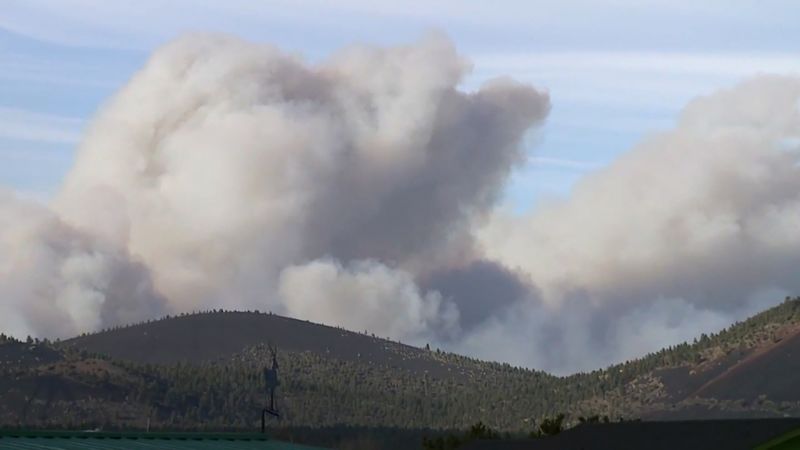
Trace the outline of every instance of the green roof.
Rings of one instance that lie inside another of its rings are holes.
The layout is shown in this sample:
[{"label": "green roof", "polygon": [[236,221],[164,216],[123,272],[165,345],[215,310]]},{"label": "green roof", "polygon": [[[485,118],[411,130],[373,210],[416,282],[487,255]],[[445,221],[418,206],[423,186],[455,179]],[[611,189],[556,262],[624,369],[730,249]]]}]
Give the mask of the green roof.
[{"label": "green roof", "polygon": [[161,449],[167,450],[202,449],[237,450],[322,450],[319,448],[289,443],[270,439],[267,435],[259,434],[225,433],[189,433],[99,432],[0,430],[0,449],[7,450],[23,449],[30,450],[111,450],[146,449],[150,450]]}]

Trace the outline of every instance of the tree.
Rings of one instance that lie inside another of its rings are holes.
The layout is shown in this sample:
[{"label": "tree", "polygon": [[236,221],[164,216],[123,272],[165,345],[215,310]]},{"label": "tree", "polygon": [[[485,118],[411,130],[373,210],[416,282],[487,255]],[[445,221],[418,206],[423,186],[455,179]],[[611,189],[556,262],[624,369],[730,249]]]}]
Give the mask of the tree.
[{"label": "tree", "polygon": [[440,436],[436,438],[432,438],[423,437],[422,446],[424,450],[454,450],[459,448],[465,444],[475,440],[482,440],[499,439],[500,434],[480,421],[470,427],[463,437],[452,434],[450,434],[445,437]]},{"label": "tree", "polygon": [[471,426],[469,431],[467,435],[467,440],[475,440],[494,439],[498,439],[499,437],[498,433],[494,430],[487,426],[481,422],[479,422]]},{"label": "tree", "polygon": [[552,436],[560,433],[563,429],[563,422],[566,416],[562,413],[553,418],[545,418],[540,425],[537,431],[531,433],[531,437],[541,437]]}]

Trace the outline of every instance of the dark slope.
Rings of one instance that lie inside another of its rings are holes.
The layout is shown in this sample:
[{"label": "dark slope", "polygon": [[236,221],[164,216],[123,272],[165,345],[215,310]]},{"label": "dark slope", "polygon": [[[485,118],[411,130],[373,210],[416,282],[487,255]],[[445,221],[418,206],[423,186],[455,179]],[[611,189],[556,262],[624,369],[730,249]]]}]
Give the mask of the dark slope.
[{"label": "dark slope", "polygon": [[800,330],[794,323],[786,323],[782,327],[774,329],[770,338],[748,346],[741,344],[734,348],[728,347],[723,354],[711,359],[695,364],[659,369],[653,372],[664,385],[670,400],[677,401],[700,398],[751,402],[768,399],[774,402],[800,402]]},{"label": "dark slope", "polygon": [[754,351],[751,349],[736,349],[725,355],[699,365],[687,365],[658,369],[654,371],[654,375],[658,377],[664,385],[668,398],[675,402],[697,395],[699,390],[717,378],[748,357]]},{"label": "dark slope", "polygon": [[434,375],[447,375],[453,373],[454,368],[434,357],[433,352],[367,335],[332,327],[270,314],[247,312],[211,312],[169,318],[74,338],[63,343],[69,347],[107,355],[114,358],[154,364],[169,364],[178,362],[199,363],[226,359],[247,348],[260,344],[273,343],[283,352],[308,352],[336,359],[398,368]]},{"label": "dark slope", "polygon": [[725,371],[705,384],[696,391],[695,395],[701,397],[736,400],[735,399],[755,400],[761,397],[770,399],[774,401],[800,401],[800,333],[796,333],[776,343],[753,352],[746,358],[732,365]]},{"label": "dark slope", "polygon": [[[677,417],[689,417],[684,414],[693,411],[690,416],[696,419],[698,411],[705,411],[710,407],[727,409],[718,417],[727,417],[742,405],[767,400],[774,402],[793,402],[799,405],[782,405],[793,410],[800,405],[800,390],[797,386],[800,381],[800,361],[796,358],[800,353],[800,299],[788,299],[782,303],[713,335],[703,335],[692,343],[684,343],[608,369],[602,373],[612,375],[619,371],[626,385],[624,389],[627,399],[632,395],[647,399],[644,403],[654,403],[671,410],[671,405],[686,406],[677,410]],[[780,415],[779,405],[771,405],[772,413]],[[635,383],[636,379],[653,383]],[[704,400],[721,401],[716,404]],[[665,417],[659,412],[658,418]]]}]

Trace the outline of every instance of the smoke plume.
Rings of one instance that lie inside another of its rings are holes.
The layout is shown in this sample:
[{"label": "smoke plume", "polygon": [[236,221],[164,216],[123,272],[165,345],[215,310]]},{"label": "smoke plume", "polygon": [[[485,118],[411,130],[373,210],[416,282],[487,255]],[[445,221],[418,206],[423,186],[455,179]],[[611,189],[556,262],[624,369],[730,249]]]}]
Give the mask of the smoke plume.
[{"label": "smoke plume", "polygon": [[128,254],[126,250],[81,232],[66,224],[45,207],[18,198],[9,192],[0,191],[0,307],[0,326],[4,332],[23,336],[31,332],[41,336],[68,336],[110,324],[136,322],[164,314],[166,300],[155,292],[147,269]]},{"label": "smoke plume", "polygon": [[0,327],[13,333],[60,337],[169,313],[213,308],[262,309],[404,340],[563,373],[633,357],[723,326],[800,289],[794,269],[800,262],[799,79],[763,77],[690,103],[672,131],[650,136],[614,163],[582,180],[569,198],[521,216],[496,209],[510,172],[524,160],[522,138],[544,120],[550,108],[547,94],[509,79],[491,80],[473,93],[458,89],[470,66],[444,37],[432,36],[412,45],[387,48],[354,46],[313,64],[269,46],[218,35],[190,35],[162,47],[96,117],[80,145],[75,165],[51,206],[37,205],[3,192],[0,199]]},{"label": "smoke plume", "polygon": [[286,268],[280,275],[280,295],[291,315],[318,322],[333,323],[355,330],[365,326],[389,336],[400,336],[420,342],[424,340],[435,340],[442,336],[451,338],[458,330],[459,312],[453,303],[443,301],[440,294],[433,290],[423,294],[408,273],[393,270],[376,261],[360,260],[352,263],[350,267],[343,267],[333,260],[318,260],[305,265]]},{"label": "smoke plume", "polygon": [[[54,216],[73,232],[102,242],[137,261],[159,295],[168,302],[160,311],[184,311],[219,307],[273,310],[413,341],[452,337],[459,329],[458,298],[442,298],[438,292],[418,289],[415,279],[478,258],[471,231],[487,218],[514,166],[524,160],[520,142],[527,130],[543,120],[549,109],[548,95],[508,79],[492,80],[475,92],[462,92],[457,87],[470,66],[443,36],[431,36],[416,44],[395,48],[352,47],[314,65],[273,48],[219,35],[191,35],[164,46],[98,114],[80,147],[75,164],[53,206]],[[72,307],[88,315],[57,334],[114,324],[128,318],[107,306],[108,315],[78,301]],[[40,326],[36,314],[25,314],[21,323],[35,334],[50,334],[55,330]],[[106,279],[95,288],[103,292],[117,288]],[[135,306],[145,301],[131,294],[127,302]],[[98,261],[95,271],[109,270]],[[114,283],[132,282],[120,276]]]},{"label": "smoke plume", "polygon": [[[800,281],[794,272],[800,261],[800,139],[800,79],[764,76],[712,95],[695,100],[686,107],[673,130],[649,137],[613,164],[579,182],[569,199],[521,217],[500,213],[479,233],[487,255],[528,274],[542,293],[527,311],[541,310],[545,317],[560,317],[557,329],[530,328],[534,342],[568,342],[558,347],[564,362],[549,365],[562,371],[590,368],[609,361],[627,358],[716,329],[800,290]],[[505,322],[497,329],[485,329],[485,339],[503,341]]]}]

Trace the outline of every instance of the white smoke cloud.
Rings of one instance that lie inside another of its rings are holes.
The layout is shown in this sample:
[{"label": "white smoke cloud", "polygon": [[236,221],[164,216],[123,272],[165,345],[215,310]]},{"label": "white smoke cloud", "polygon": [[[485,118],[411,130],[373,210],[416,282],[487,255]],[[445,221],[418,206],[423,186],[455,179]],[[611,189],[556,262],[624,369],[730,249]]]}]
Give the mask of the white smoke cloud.
[{"label": "white smoke cloud", "polygon": [[424,293],[420,291],[410,274],[391,269],[376,261],[365,260],[352,262],[347,268],[333,260],[317,260],[304,265],[287,267],[281,274],[279,291],[288,312],[294,316],[318,322],[335,323],[349,329],[357,330],[366,325],[387,335],[403,337],[406,342],[422,345],[443,335],[451,336],[458,331],[459,311],[453,303],[443,300],[440,294],[435,291]]},{"label": "white smoke cloud", "polygon": [[[552,367],[564,372],[640,355],[643,351],[692,338],[705,323],[713,329],[782,298],[783,294],[800,292],[800,282],[793,270],[800,261],[800,168],[798,164],[800,79],[765,76],[690,103],[673,130],[648,138],[610,166],[585,178],[577,186],[569,199],[521,217],[499,213],[481,233],[481,242],[488,256],[528,273],[542,294],[538,300],[546,306],[548,317],[563,317],[557,335],[586,335],[559,351],[576,356]],[[569,326],[584,310],[593,319]]]},{"label": "white smoke cloud", "polygon": [[0,324],[4,332],[22,336],[32,332],[39,335],[54,336],[68,336],[87,330],[96,330],[105,324],[136,322],[163,314],[165,301],[154,291],[147,269],[130,258],[126,251],[78,231],[64,223],[45,207],[0,190],[0,300]]},{"label": "white smoke cloud", "polygon": [[160,49],[98,115],[81,144],[75,165],[50,209],[4,194],[0,195],[0,329],[58,337],[171,312],[213,308],[265,309],[417,343],[425,342],[476,355],[564,373],[626,359],[724,325],[800,289],[794,269],[800,261],[799,79],[762,77],[689,104],[673,131],[651,136],[613,164],[581,181],[570,198],[521,217],[494,210],[506,180],[525,154],[519,145],[527,131],[543,121],[550,107],[547,94],[507,79],[493,80],[474,93],[457,89],[469,66],[446,39],[435,35],[413,45],[389,48],[351,47],[316,65],[273,48],[218,35],[186,36]]},{"label": "white smoke cloud", "polygon": [[[447,336],[458,328],[457,298],[447,299],[415,287],[414,278],[476,257],[471,230],[488,216],[512,168],[525,159],[520,143],[526,131],[546,117],[550,103],[546,94],[508,79],[493,80],[469,94],[457,88],[470,66],[443,36],[431,36],[416,44],[394,48],[350,47],[319,64],[310,64],[274,48],[220,35],[192,35],[176,40],[156,52],[141,71],[106,105],[91,125],[79,149],[75,165],[53,206],[59,219],[77,232],[113,244],[143,263],[171,312],[211,308],[265,308],[406,339],[432,335]],[[76,310],[91,310],[95,307],[78,297],[71,303]],[[107,323],[103,320],[81,324],[89,330]],[[51,334],[51,329],[31,326],[36,334]],[[355,304],[364,310],[361,315],[351,313]]]}]

